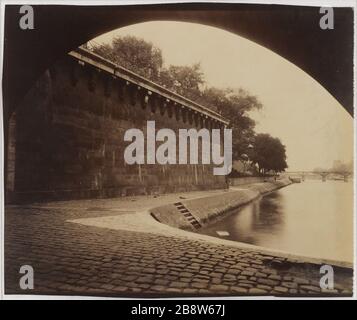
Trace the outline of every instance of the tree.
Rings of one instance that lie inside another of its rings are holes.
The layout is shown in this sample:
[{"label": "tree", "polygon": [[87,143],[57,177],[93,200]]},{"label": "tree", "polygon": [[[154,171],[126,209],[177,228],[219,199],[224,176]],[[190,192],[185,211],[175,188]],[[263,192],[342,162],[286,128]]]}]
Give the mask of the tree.
[{"label": "tree", "polygon": [[200,97],[201,93],[201,86],[205,84],[203,73],[200,64],[196,63],[191,66],[177,66],[171,65],[167,68],[164,68],[160,74],[159,83],[169,89],[177,93],[190,99],[196,100]]},{"label": "tree", "polygon": [[257,134],[254,141],[253,149],[251,157],[252,162],[258,165],[259,171],[261,173],[265,173],[268,171],[272,170],[275,172],[279,172],[283,171],[287,168],[286,157],[286,151],[285,146],[281,143],[280,139],[272,137],[268,134]]},{"label": "tree", "polygon": [[337,160],[335,161],[334,162],[332,167],[329,171],[335,172],[338,173],[338,172],[340,173],[353,172],[353,161],[348,162],[350,163],[345,163],[341,161]]},{"label": "tree", "polygon": [[233,132],[233,160],[244,160],[242,156],[246,154],[249,156],[251,143],[253,143],[255,131],[254,133],[255,121],[247,114],[251,111],[261,109],[262,105],[257,98],[246,91],[242,89],[220,89],[212,87],[204,90],[199,100],[203,104],[215,110],[230,121],[230,126]]},{"label": "tree", "polygon": [[132,71],[153,81],[157,81],[163,65],[163,59],[161,50],[153,45],[153,44],[142,39],[131,36],[126,36],[124,37],[115,37],[110,45],[109,44],[105,44],[94,46],[92,50],[96,53],[119,65]]}]

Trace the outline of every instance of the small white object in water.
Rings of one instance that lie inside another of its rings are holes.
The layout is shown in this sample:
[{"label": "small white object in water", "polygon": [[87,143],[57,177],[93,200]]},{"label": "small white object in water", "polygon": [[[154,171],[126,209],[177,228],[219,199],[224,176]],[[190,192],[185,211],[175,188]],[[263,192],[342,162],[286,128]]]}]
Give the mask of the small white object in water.
[{"label": "small white object in water", "polygon": [[225,236],[229,236],[229,232],[225,231],[216,231],[217,234],[222,237]]}]

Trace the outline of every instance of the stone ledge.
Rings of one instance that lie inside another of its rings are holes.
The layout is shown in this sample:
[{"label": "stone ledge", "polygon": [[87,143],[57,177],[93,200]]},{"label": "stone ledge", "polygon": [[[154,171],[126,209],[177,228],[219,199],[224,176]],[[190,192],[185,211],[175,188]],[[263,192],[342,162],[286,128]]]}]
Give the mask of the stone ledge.
[{"label": "stone ledge", "polygon": [[[209,190],[209,187],[204,185],[194,185],[190,184],[174,185],[155,184],[157,185],[126,185],[114,187],[107,187],[100,189],[81,189],[55,190],[45,190],[23,191],[7,191],[6,196],[6,204],[25,204],[37,202],[46,202],[66,200],[98,199],[146,195],[167,194],[178,192],[188,192]],[[224,189],[226,187],[226,183],[216,184],[216,188]]]}]

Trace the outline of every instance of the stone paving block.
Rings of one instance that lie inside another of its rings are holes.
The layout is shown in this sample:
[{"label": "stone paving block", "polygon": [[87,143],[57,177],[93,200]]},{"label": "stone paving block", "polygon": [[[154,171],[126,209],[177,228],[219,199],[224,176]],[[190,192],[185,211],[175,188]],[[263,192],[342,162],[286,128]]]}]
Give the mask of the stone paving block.
[{"label": "stone paving block", "polygon": [[170,287],[180,288],[184,288],[187,287],[187,283],[185,282],[173,281],[175,282],[171,282],[170,284]]},{"label": "stone paving block", "polygon": [[278,280],[276,281],[281,281],[282,279],[283,278],[279,275],[272,274],[268,276],[269,279]]},{"label": "stone paving block", "polygon": [[214,292],[220,292],[224,291],[223,292],[228,290],[229,287],[225,285],[218,285],[212,284],[210,287],[210,289]]},{"label": "stone paving block", "polygon": [[185,294],[191,294],[193,295],[198,293],[199,291],[198,289],[188,288],[184,288],[182,292]]},{"label": "stone paving block", "polygon": [[321,288],[315,286],[309,285],[302,285],[300,286],[301,288],[302,289],[314,292],[319,293],[321,292]]},{"label": "stone paving block", "polygon": [[274,291],[278,292],[279,293],[286,293],[290,290],[288,288],[279,286],[275,286],[277,287],[274,287]]},{"label": "stone paving block", "polygon": [[154,283],[158,285],[165,285],[169,284],[169,281],[165,279],[159,278],[161,279],[158,279],[154,280]]},{"label": "stone paving block", "polygon": [[296,289],[298,286],[298,284],[293,282],[283,282],[282,281],[281,286],[293,289]]},{"label": "stone paving block", "polygon": [[237,293],[244,294],[248,292],[248,289],[243,287],[237,286],[233,286],[232,285],[231,290],[233,293]]},{"label": "stone paving block", "polygon": [[250,288],[248,292],[250,293],[248,294],[259,295],[260,295],[268,293],[268,291],[263,289],[257,288]]},{"label": "stone paving block", "polygon": [[294,277],[293,280],[295,283],[304,285],[305,284],[309,284],[310,282],[310,281],[304,278],[296,277]]},{"label": "stone paving block", "polygon": [[163,292],[167,287],[160,285],[155,285],[150,288],[155,291]]},{"label": "stone paving block", "polygon": [[208,287],[208,283],[194,282],[192,284],[191,282],[191,287],[194,288],[200,289],[204,289]]},{"label": "stone paving block", "polygon": [[279,282],[275,280],[264,278],[260,278],[256,281],[259,283],[270,286],[276,286]]},{"label": "stone paving block", "polygon": [[270,292],[272,289],[272,287],[270,286],[259,284],[258,283],[257,288],[265,290],[268,292]]}]

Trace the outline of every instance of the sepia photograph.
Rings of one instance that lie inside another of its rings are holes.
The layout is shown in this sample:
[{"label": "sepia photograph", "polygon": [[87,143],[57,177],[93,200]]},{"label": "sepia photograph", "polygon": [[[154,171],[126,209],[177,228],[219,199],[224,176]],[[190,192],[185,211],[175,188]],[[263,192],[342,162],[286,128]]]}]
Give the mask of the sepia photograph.
[{"label": "sepia photograph", "polygon": [[[319,1],[316,5],[301,3],[198,2],[142,3],[115,1],[104,4],[80,1],[38,1],[33,3],[3,0],[1,4],[1,144],[2,163],[1,212],[1,294],[4,299],[112,298],[159,299],[171,298],[264,299],[355,299],[355,266],[354,125],[354,2],[350,1]],[[201,304],[183,314],[212,314],[224,316],[225,304],[210,306]],[[155,313],[159,318],[172,310],[147,309],[139,304],[131,315]]]}]

